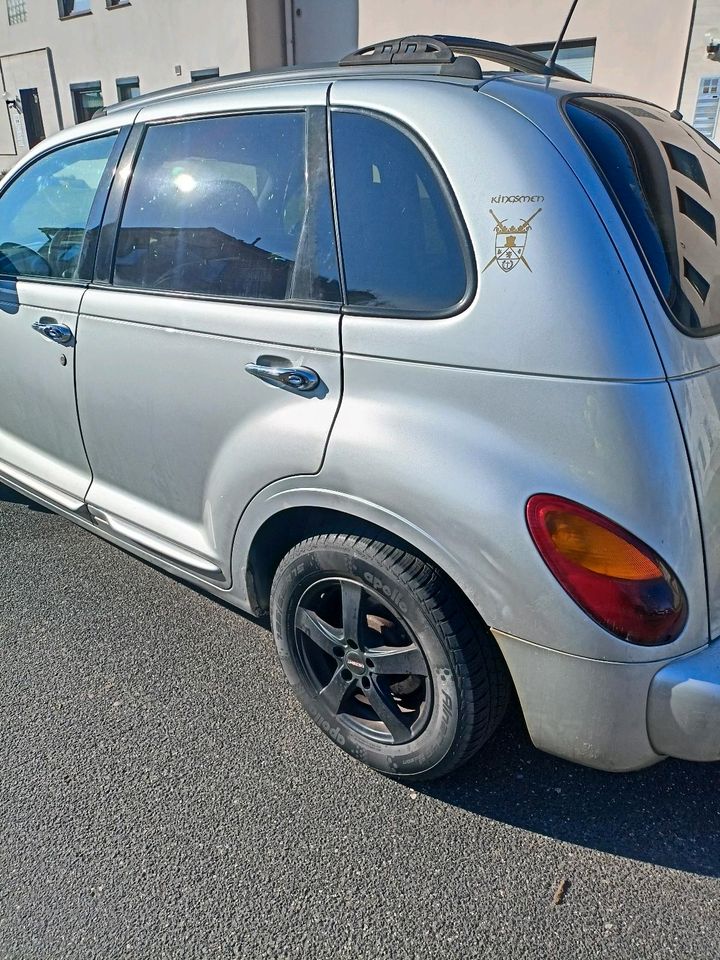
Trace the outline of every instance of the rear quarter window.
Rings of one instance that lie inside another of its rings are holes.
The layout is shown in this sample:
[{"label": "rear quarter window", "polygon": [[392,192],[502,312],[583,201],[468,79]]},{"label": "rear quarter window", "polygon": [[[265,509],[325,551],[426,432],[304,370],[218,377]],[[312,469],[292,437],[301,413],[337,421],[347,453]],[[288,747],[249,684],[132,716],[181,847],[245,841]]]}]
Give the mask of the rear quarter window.
[{"label": "rear quarter window", "polygon": [[702,336],[720,333],[720,266],[717,242],[720,217],[720,151],[696,131],[655,106],[621,98],[583,96],[569,100],[565,105],[566,117],[601,174],[658,291],[675,324],[687,334]]},{"label": "rear quarter window", "polygon": [[337,208],[348,303],[353,312],[391,316],[445,316],[457,311],[468,297],[474,277],[468,241],[451,195],[434,163],[417,141],[389,120],[360,112],[339,110],[332,113],[332,144]]}]

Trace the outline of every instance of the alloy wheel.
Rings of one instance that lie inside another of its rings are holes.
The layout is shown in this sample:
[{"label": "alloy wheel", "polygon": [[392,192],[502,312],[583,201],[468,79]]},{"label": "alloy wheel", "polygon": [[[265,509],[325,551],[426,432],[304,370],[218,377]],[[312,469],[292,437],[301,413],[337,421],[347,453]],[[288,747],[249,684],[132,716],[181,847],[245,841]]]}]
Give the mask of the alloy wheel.
[{"label": "alloy wheel", "polygon": [[298,660],[318,702],[340,724],[377,742],[395,745],[407,743],[420,733],[428,719],[432,705],[432,683],[425,655],[407,625],[379,592],[357,581],[343,578],[330,578],[314,583],[302,596],[295,612],[294,639]]}]

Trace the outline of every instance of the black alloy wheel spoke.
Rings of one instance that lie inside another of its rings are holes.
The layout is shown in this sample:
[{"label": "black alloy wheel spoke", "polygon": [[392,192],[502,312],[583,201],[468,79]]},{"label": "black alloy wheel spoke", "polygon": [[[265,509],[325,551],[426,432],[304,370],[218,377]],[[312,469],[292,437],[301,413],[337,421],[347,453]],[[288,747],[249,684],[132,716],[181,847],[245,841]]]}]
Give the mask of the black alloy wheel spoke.
[{"label": "black alloy wheel spoke", "polygon": [[334,656],[334,648],[343,645],[342,630],[333,627],[321,618],[318,614],[303,607],[298,607],[296,617],[296,628],[304,633],[318,646],[330,656]]},{"label": "black alloy wheel spoke", "polygon": [[381,722],[385,724],[394,742],[399,743],[407,741],[410,737],[410,728],[403,718],[399,707],[388,690],[383,689],[375,678],[371,678],[370,685],[364,691],[371,706]]},{"label": "black alloy wheel spoke", "polygon": [[417,645],[413,644],[405,647],[382,647],[372,650],[371,656],[373,665],[372,672],[381,675],[411,675],[421,677],[428,677],[428,668],[424,656]]},{"label": "black alloy wheel spoke", "polygon": [[361,646],[362,635],[361,627],[364,603],[364,591],[361,584],[350,581],[343,581],[341,586],[343,634],[345,643],[357,647]]},{"label": "black alloy wheel spoke", "polygon": [[297,647],[313,696],[327,719],[335,718],[352,732],[376,742],[393,745],[406,744],[420,733],[432,709],[431,671],[420,644],[384,598],[363,583],[338,576],[321,580],[304,594],[295,611],[294,625]]},{"label": "black alloy wheel spoke", "polygon": [[341,670],[339,668],[334,674],[332,678],[326,686],[321,689],[318,696],[320,701],[336,716],[340,711],[344,700],[350,690],[355,688],[355,682],[348,683],[342,676]]}]

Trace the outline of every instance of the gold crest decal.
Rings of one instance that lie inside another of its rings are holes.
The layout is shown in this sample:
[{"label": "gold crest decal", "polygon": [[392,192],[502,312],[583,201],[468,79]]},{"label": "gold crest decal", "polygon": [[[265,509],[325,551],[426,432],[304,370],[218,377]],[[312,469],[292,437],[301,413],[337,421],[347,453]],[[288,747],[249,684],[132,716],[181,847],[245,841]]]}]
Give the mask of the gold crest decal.
[{"label": "gold crest decal", "polygon": [[496,261],[504,272],[510,272],[518,263],[522,263],[526,268],[532,272],[525,255],[528,233],[532,229],[531,222],[543,209],[539,208],[536,212],[516,226],[507,226],[507,219],[500,220],[491,208],[490,212],[495,221],[495,255],[482,271],[483,273]]}]

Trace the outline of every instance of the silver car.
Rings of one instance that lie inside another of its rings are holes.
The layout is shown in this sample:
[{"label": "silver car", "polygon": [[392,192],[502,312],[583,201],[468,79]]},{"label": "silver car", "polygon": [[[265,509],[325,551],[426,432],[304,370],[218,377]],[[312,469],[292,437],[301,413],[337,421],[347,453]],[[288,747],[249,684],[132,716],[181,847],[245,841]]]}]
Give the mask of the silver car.
[{"label": "silver car", "polygon": [[298,697],[315,722],[344,750],[380,771],[404,779],[441,777],[471,756],[493,735],[513,690],[537,747],[606,771],[636,770],[668,756],[707,761],[720,759],[720,548],[720,152],[678,117],[648,103],[598,89],[522,50],[468,39],[413,37],[371,46],[330,67],[226,78],[136,99],[40,144],[3,180],[0,198],[0,479],[81,526],[256,616],[269,612],[282,665]]}]

